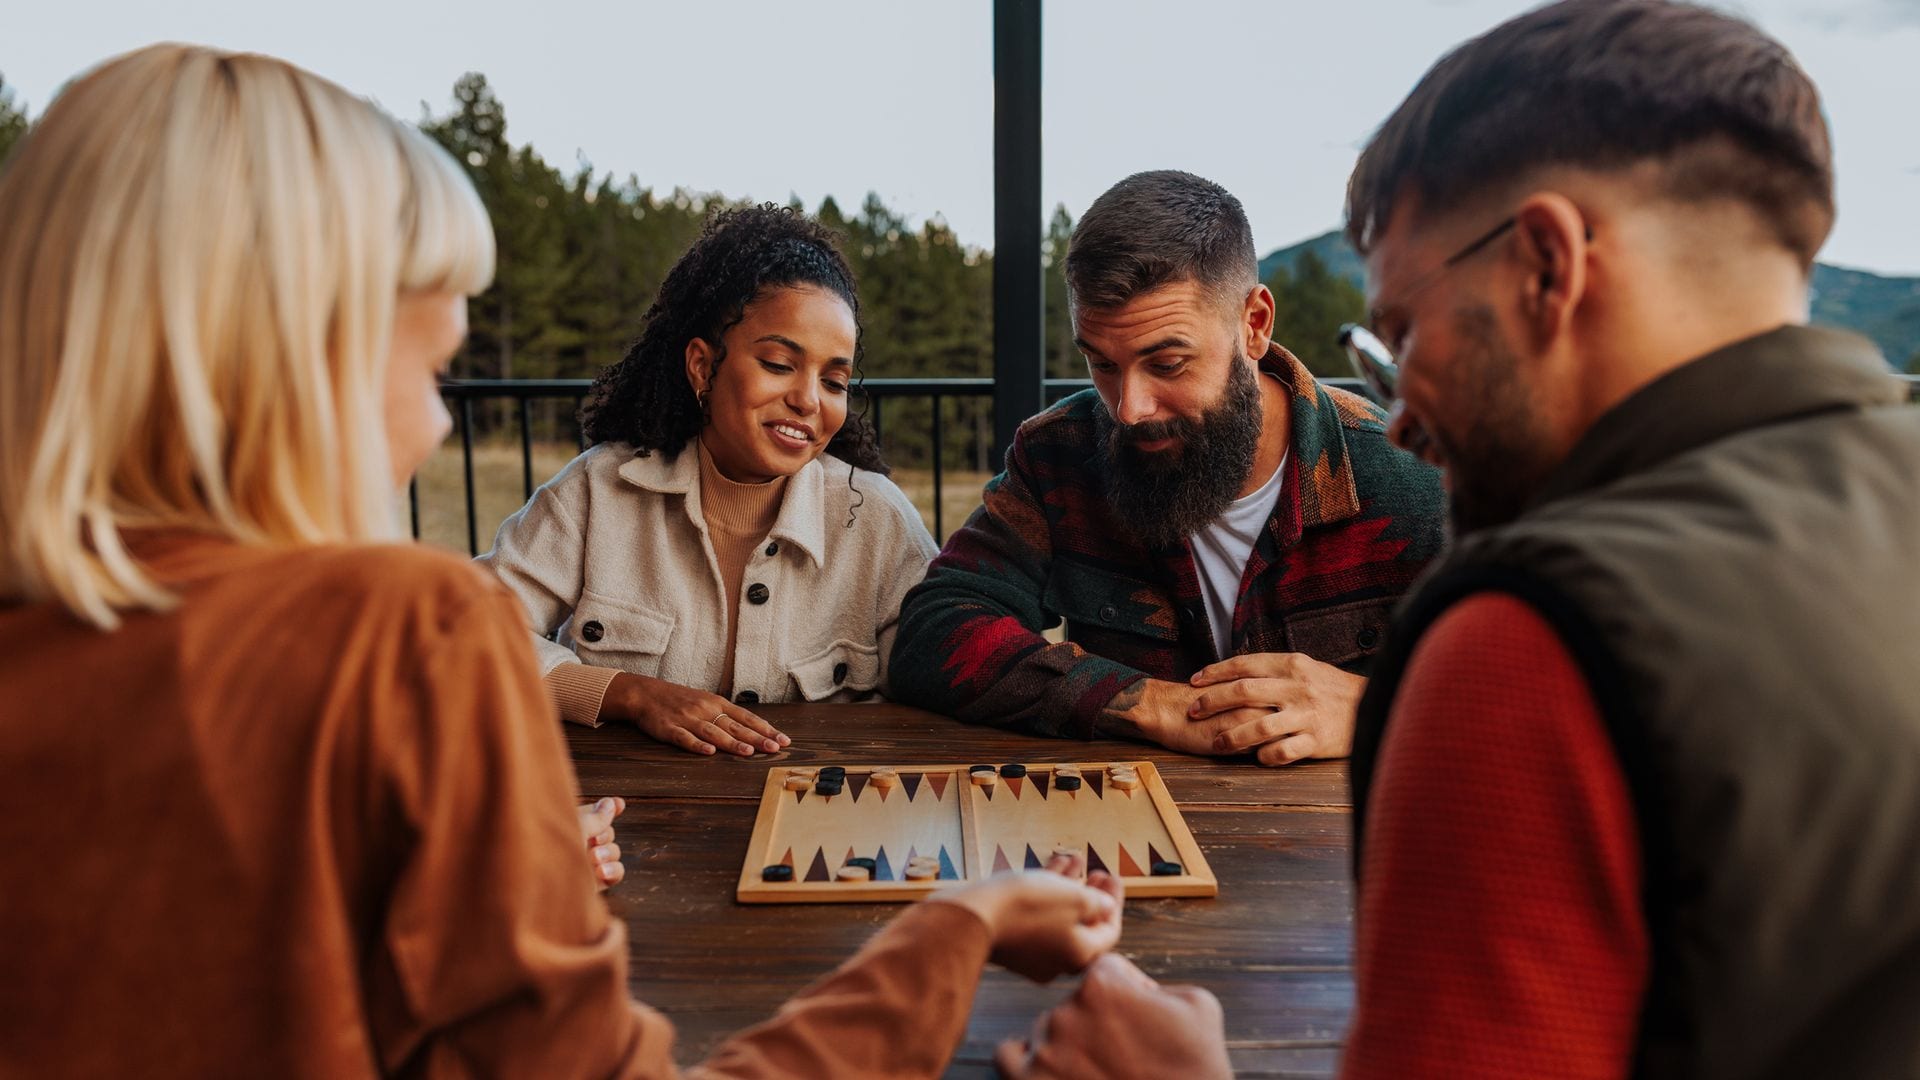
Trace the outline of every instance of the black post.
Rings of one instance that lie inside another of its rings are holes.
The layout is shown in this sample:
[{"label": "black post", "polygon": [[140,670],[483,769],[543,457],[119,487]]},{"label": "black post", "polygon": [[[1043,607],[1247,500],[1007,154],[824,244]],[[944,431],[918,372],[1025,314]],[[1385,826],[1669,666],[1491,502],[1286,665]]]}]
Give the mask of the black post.
[{"label": "black post", "polygon": [[520,396],[518,400],[518,407],[521,435],[521,444],[523,459],[523,499],[531,499],[533,488],[532,468],[533,454],[531,434],[530,397]]},{"label": "black post", "polygon": [[994,0],[995,160],[995,236],[993,270],[994,436],[993,468],[1000,469],[1020,423],[1042,409],[1044,280],[1042,265],[1041,150],[1041,0]]},{"label": "black post", "polygon": [[473,429],[474,421],[473,398],[463,397],[461,401],[461,435],[463,459],[463,470],[466,504],[466,523],[470,555],[477,555],[477,514],[473,454]]},{"label": "black post", "polygon": [[936,542],[944,543],[943,489],[944,447],[942,412],[944,397],[936,393],[932,398],[932,436],[933,454],[932,489],[934,526],[933,531]]}]

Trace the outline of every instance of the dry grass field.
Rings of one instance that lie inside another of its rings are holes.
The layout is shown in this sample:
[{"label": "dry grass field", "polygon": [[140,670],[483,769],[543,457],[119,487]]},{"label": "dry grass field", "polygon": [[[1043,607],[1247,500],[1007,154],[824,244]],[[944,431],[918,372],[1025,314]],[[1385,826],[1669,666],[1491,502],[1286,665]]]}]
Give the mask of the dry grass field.
[{"label": "dry grass field", "polygon": [[[464,554],[468,549],[461,446],[455,438],[443,445],[418,473],[420,539]],[[477,549],[488,550],[500,523],[525,503],[519,442],[477,443],[473,451]],[[977,505],[988,474],[951,469],[943,475],[944,528],[947,534],[957,528]],[[892,478],[920,509],[929,530],[933,529],[932,471],[897,469]],[[566,443],[534,443],[533,482],[537,487],[574,457],[575,447]]]}]

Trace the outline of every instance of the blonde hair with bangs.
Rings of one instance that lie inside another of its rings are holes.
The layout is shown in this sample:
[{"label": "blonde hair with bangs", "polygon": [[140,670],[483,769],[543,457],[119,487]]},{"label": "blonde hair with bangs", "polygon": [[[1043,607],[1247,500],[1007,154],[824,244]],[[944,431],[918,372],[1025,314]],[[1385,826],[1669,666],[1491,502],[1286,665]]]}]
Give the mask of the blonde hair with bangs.
[{"label": "blonde hair with bangs", "polygon": [[486,213],[460,167],[424,136],[328,81],[274,58],[158,44],[111,60],[74,82],[52,103],[0,173],[0,522],[0,595],[31,601],[52,599],[102,629],[116,626],[122,609],[165,609],[173,602],[128,553],[126,529],[185,527],[257,545],[389,540],[399,535],[384,417],[386,367],[396,300],[404,291],[479,292],[493,274],[494,245]]}]

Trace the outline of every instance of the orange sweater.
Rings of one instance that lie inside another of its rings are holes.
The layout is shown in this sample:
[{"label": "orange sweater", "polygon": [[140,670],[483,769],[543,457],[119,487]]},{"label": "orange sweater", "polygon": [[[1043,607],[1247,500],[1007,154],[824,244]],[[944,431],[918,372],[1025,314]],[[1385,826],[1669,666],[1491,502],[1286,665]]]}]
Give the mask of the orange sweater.
[{"label": "orange sweater", "polygon": [[[135,550],[183,600],[172,613],[131,615],[120,630],[101,634],[49,604],[0,606],[0,1076],[354,1076],[382,1074],[673,1077],[671,1024],[626,995],[626,936],[595,892],[573,809],[573,775],[515,601],[491,576],[455,558],[408,546],[263,550],[180,533],[144,538]],[[851,962],[765,1024],[721,1046],[699,1075],[936,1076],[959,1039],[989,946],[985,924],[956,904],[916,904]]]}]

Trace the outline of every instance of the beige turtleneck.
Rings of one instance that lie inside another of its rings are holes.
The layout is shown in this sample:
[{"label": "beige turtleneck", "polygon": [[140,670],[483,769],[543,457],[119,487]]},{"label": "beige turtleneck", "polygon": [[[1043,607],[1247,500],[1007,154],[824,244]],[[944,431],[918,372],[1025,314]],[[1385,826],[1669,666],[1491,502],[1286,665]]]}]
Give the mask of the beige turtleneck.
[{"label": "beige turtleneck", "polygon": [[699,478],[702,512],[726,595],[727,635],[723,665],[717,692],[731,698],[739,607],[746,567],[757,547],[765,540],[778,515],[788,478],[782,477],[756,484],[738,483],[723,476],[702,442],[697,442],[700,468]]}]

